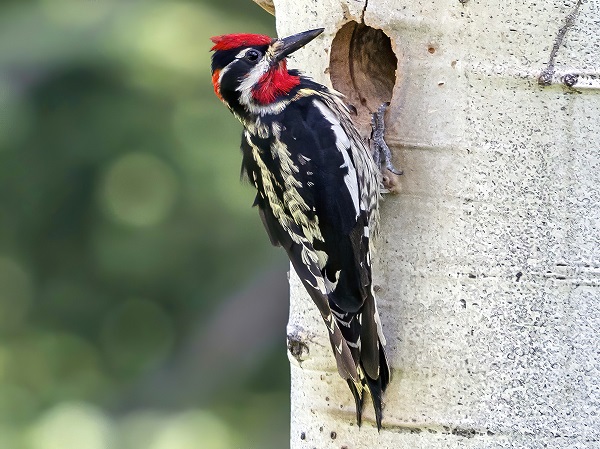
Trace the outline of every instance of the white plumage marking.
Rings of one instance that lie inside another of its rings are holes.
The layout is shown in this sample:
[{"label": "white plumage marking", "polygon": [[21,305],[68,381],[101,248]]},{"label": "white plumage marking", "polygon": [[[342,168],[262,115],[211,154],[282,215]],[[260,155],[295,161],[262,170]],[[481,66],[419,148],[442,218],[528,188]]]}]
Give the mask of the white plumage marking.
[{"label": "white plumage marking", "polygon": [[342,270],[338,270],[335,274],[335,279],[333,282],[329,280],[327,276],[323,276],[325,285],[326,291],[328,294],[334,291],[337,287],[338,281],[339,283],[339,278],[341,271]]},{"label": "white plumage marking", "polygon": [[353,343],[349,341],[347,341],[348,346],[359,349],[361,348],[361,342],[360,335],[356,343]]},{"label": "white plumage marking", "polygon": [[219,86],[222,82],[222,79],[225,74],[229,70],[231,63],[222,69],[221,70],[219,74],[218,82]]},{"label": "white plumage marking", "polygon": [[339,313],[332,309],[331,312],[335,315],[338,325],[342,325],[349,328],[353,319],[354,318],[347,313]]},{"label": "white plumage marking", "polygon": [[[244,106],[247,111],[260,117],[269,114],[277,114],[283,111],[290,102],[290,99],[282,98],[267,105],[257,104],[254,100],[252,94],[254,88],[260,80],[272,67],[273,55],[269,51],[248,73],[241,81],[239,85],[236,89],[240,94],[240,103]],[[236,63],[239,59],[244,58],[246,54],[252,48],[248,48],[239,52],[234,60],[220,72],[219,84],[225,72],[229,69],[232,64]],[[247,126],[249,125],[248,121],[243,117],[236,114],[236,117]]]},{"label": "white plumage marking", "polygon": [[236,90],[240,93],[240,99],[242,103],[247,106],[253,103],[252,96],[252,90],[257,83],[259,82],[263,75],[267,73],[270,68],[270,60],[263,58],[253,69],[249,71],[245,78],[240,83]]},{"label": "white plumage marking", "polygon": [[319,250],[315,250],[316,255],[317,253],[318,261],[318,265],[321,270],[324,268],[328,260],[328,254],[323,251]]},{"label": "white plumage marking", "polygon": [[342,127],[340,122],[329,108],[322,102],[316,99],[313,102],[323,115],[326,120],[332,125],[332,129],[336,137],[336,144],[337,148],[341,151],[346,150],[350,148],[350,140],[348,136]]},{"label": "white plumage marking", "polygon": [[336,140],[336,147],[342,154],[344,162],[339,168],[347,168],[348,172],[344,177],[344,180],[351,197],[355,212],[355,216],[358,218],[360,209],[359,206],[359,188],[356,170],[349,154],[350,144],[350,139],[342,127],[339,121],[328,107],[320,101],[315,99],[313,102],[323,115],[326,120],[331,124],[331,128],[334,133]]},{"label": "white plumage marking", "polygon": [[[311,158],[308,157],[302,154],[299,154],[298,157],[298,159],[301,165],[305,165],[306,163],[311,161]],[[294,139],[295,141],[295,138]]]},{"label": "white plumage marking", "polygon": [[387,345],[385,337],[383,333],[382,326],[377,307],[377,303],[378,302],[374,301],[374,309],[375,307],[374,315],[373,317],[377,327],[377,331],[379,339],[379,340],[385,347],[386,343]]}]

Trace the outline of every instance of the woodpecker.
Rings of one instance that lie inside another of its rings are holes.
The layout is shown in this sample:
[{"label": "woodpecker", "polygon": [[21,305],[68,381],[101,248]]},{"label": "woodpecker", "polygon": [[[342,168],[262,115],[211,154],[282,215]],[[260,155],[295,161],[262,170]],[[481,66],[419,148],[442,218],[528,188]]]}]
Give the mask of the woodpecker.
[{"label": "woodpecker", "polygon": [[349,112],[340,94],[287,67],[286,57],[321,34],[322,27],[279,39],[257,34],[234,34],[212,37],[212,81],[216,95],[242,123],[242,173],[256,188],[255,204],[272,244],[285,248],[294,268],[325,322],[339,373],[347,382],[355,401],[357,424],[361,425],[361,417],[366,391],[370,394],[374,406],[377,428],[381,429],[382,411],[382,396],[390,380],[390,371],[384,348],[385,342],[372,285],[372,240],[377,229],[379,192],[381,174],[365,142],[352,122]]}]

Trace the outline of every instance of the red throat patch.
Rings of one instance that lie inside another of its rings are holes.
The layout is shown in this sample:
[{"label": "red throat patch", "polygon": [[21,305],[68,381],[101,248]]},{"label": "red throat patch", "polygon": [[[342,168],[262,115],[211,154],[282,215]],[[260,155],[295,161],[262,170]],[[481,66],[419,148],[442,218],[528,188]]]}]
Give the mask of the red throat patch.
[{"label": "red throat patch", "polygon": [[212,75],[212,81],[214,90],[217,97],[222,101],[224,101],[222,96],[220,92],[220,89],[219,78],[221,70],[217,69]]},{"label": "red throat patch", "polygon": [[286,60],[282,60],[278,66],[272,68],[262,76],[252,92],[253,99],[258,103],[264,105],[272,103],[279,97],[289,93],[292,89],[300,84],[300,80],[299,76],[291,75],[287,70]]},{"label": "red throat patch", "polygon": [[257,46],[268,45],[272,43],[273,39],[269,36],[256,34],[230,34],[228,35],[215,36],[210,38],[214,45],[211,49],[211,51],[230,50],[241,47],[252,46]]}]

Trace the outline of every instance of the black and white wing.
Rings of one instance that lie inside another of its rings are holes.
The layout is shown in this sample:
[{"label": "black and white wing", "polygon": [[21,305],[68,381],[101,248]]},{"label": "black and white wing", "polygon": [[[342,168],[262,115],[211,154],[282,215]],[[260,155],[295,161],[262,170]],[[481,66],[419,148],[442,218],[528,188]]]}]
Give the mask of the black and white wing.
[{"label": "black and white wing", "polygon": [[[295,108],[286,108],[281,114],[264,123],[270,131],[262,138],[247,131],[243,140],[244,166],[250,179],[258,189],[256,203],[272,243],[283,246],[309,294],[319,309],[329,331],[331,343],[340,375],[347,380],[355,398],[359,423],[365,388],[370,391],[374,402],[378,427],[381,421],[381,396],[389,380],[389,371],[383,348],[384,342],[372,289],[371,262],[371,237],[377,213],[378,173],[367,149],[338,99],[317,94],[299,99]],[[271,149],[261,152],[260,148]]]}]

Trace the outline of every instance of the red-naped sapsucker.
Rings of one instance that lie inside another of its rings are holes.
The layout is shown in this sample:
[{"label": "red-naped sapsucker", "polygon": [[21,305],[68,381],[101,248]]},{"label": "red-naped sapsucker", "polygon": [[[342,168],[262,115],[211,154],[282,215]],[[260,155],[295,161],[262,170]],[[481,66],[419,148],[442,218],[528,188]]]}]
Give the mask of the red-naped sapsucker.
[{"label": "red-naped sapsucker", "polygon": [[385,343],[372,286],[372,239],[377,229],[379,193],[381,174],[365,142],[352,122],[347,108],[339,94],[293,70],[287,70],[286,57],[319,35],[324,29],[315,29],[281,39],[252,34],[235,34],[213,37],[212,78],[215,92],[244,126],[241,146],[243,155],[242,170],[257,190],[255,203],[272,243],[285,249],[297,274],[319,310],[327,328],[339,374],[347,381],[356,403],[357,420],[360,425],[365,392],[369,391],[374,404],[377,427],[381,427],[382,395],[391,377],[384,349]]}]

